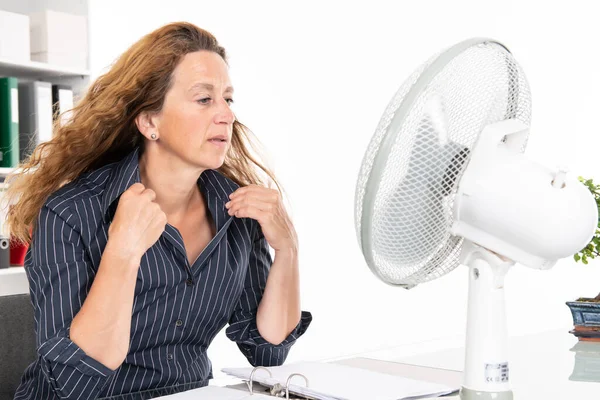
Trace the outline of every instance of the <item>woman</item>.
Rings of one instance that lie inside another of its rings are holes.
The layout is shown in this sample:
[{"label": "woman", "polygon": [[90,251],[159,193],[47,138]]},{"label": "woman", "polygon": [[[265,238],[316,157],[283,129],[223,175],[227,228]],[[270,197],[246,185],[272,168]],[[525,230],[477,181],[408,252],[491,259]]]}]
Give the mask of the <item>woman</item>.
[{"label": "woman", "polygon": [[[93,83],[65,126],[56,125],[54,139],[37,147],[21,174],[13,177],[8,195],[18,199],[7,220],[15,237],[31,242],[25,265],[35,312],[38,358],[25,372],[15,399],[92,399],[179,385],[186,389],[207,385],[212,373],[206,350],[217,333],[229,322],[226,333],[253,365],[282,365],[295,340],[306,331],[312,315],[300,312],[296,231],[282,206],[280,192],[262,186],[255,166],[274,180],[273,175],[254,159],[245,146],[248,132],[231,111],[232,93],[225,51],[211,34],[188,23],[173,23],[148,34],[123,54],[106,74]],[[274,249],[275,257],[271,259],[269,245]]]}]

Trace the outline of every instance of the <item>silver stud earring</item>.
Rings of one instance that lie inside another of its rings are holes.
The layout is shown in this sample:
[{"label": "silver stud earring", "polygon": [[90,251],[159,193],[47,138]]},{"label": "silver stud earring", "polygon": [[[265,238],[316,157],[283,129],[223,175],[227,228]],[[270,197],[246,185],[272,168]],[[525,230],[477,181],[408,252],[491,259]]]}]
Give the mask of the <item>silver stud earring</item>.
[{"label": "silver stud earring", "polygon": [[156,138],[156,134],[153,133],[152,135],[151,133],[151,139],[155,140],[157,137]]}]

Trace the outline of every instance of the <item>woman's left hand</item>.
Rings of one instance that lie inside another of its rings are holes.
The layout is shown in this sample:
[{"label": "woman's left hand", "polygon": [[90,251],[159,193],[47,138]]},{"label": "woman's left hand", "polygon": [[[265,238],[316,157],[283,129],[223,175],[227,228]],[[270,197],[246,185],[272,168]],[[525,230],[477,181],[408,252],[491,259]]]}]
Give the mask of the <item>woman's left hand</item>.
[{"label": "woman's left hand", "polygon": [[249,185],[238,189],[229,196],[230,200],[226,205],[229,215],[234,215],[239,218],[252,218],[258,221],[265,237],[270,246],[276,251],[296,251],[298,246],[296,232],[282,202],[280,194],[277,190],[257,185]]}]

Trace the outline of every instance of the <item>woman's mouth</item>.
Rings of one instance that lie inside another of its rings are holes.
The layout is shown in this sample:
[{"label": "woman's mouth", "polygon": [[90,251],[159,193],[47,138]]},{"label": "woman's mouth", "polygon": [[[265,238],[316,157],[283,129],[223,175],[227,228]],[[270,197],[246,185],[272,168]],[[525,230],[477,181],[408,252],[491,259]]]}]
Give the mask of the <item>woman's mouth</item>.
[{"label": "woman's mouth", "polygon": [[227,145],[227,141],[223,139],[210,139],[209,142],[219,147],[224,147]]}]

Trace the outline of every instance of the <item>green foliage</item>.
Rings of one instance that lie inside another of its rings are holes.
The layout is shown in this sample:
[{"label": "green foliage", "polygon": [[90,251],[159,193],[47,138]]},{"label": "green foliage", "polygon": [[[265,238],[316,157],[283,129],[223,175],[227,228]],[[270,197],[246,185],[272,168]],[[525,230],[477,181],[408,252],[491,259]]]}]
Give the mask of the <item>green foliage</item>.
[{"label": "green foliage", "polygon": [[[584,264],[588,264],[589,260],[593,259],[600,255],[599,251],[600,245],[600,217],[599,217],[598,224],[595,234],[590,241],[581,251],[574,255],[574,258],[576,262],[580,261]],[[590,191],[594,197],[599,210],[599,216],[600,216],[600,185],[595,185],[592,179],[586,179],[579,177],[580,182],[582,182]]]}]

